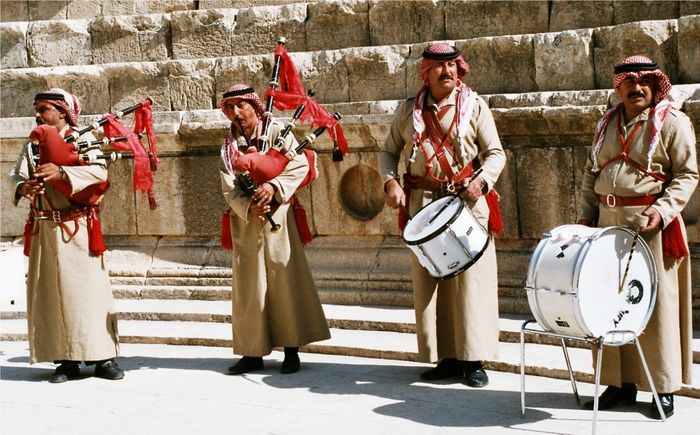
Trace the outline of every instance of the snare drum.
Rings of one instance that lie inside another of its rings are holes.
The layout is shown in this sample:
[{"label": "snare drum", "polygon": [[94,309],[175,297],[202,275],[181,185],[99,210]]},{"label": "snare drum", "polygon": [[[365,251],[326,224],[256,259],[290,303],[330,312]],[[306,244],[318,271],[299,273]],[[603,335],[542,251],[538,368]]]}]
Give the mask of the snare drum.
[{"label": "snare drum", "polygon": [[621,227],[593,228],[581,225],[564,225],[552,229],[538,244],[530,261],[526,285],[528,301],[531,311],[541,327],[550,332],[581,338],[593,338],[604,337],[604,342],[610,344],[623,344],[634,337],[621,331],[632,331],[638,335],[645,327],[652,313],[655,303],[658,279],[656,267],[649,247],[640,236],[637,241],[622,288],[620,283],[624,276],[635,234],[631,230]]},{"label": "snare drum", "polygon": [[489,241],[489,235],[482,225],[478,222],[465,202],[457,196],[452,195],[444,197],[432,202],[418,211],[407,223],[403,232],[404,241],[431,276],[440,279],[447,279],[455,276],[468,268],[476,262],[487,248]]}]

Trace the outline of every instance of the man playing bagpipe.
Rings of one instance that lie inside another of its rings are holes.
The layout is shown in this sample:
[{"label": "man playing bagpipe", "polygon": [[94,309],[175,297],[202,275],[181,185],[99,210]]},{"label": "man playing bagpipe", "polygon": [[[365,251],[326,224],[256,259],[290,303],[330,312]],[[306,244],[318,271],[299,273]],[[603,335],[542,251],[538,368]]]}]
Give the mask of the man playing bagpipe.
[{"label": "man playing bagpipe", "polygon": [[260,183],[257,187],[246,185],[242,174],[236,168],[236,160],[247,153],[286,152],[298,145],[292,134],[279,141],[283,125],[272,119],[266,136],[272,146],[261,151],[264,109],[259,97],[250,86],[239,84],[231,87],[224,93],[220,108],[231,122],[230,133],[222,147],[222,166],[220,172],[223,194],[230,211],[225,215],[223,232],[224,246],[231,242],[233,276],[232,309],[233,351],[243,357],[227,370],[229,374],[241,374],[263,368],[263,357],[276,347],[284,347],[285,357],[279,371],[283,373],[294,373],[300,369],[299,347],[312,342],[330,338],[330,333],[303,249],[303,241],[308,242],[309,233],[305,222],[295,212],[300,206],[294,195],[310,171],[309,162],[303,153],[294,156],[278,176]]},{"label": "man playing bagpipe", "polygon": [[[55,147],[67,147],[62,138],[76,130],[80,106],[78,98],[61,89],[56,88],[36,95],[34,104],[37,124],[30,137],[38,142],[38,165],[33,160],[29,142],[23,150],[10,177],[15,192],[13,201],[16,206],[23,196],[31,201],[31,208],[24,234],[24,253],[29,256],[27,286],[28,337],[31,363],[53,361],[60,364],[48,381],[54,383],[61,383],[78,377],[80,362],[95,366],[95,376],[113,380],[124,378],[124,374],[114,360],[118,353],[117,321],[109,279],[102,255],[105,248],[102,239],[98,205],[108,185],[108,172],[104,161],[97,160],[89,164],[70,165],[48,160],[50,155],[61,154]],[[81,135],[80,140],[95,140],[91,132]]]}]

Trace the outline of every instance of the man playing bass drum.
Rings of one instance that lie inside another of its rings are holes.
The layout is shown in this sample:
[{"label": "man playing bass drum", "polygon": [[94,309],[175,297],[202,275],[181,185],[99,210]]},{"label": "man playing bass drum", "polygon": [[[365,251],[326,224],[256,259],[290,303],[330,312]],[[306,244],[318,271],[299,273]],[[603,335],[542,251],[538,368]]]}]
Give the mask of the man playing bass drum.
[{"label": "man playing bass drum", "polygon": [[[469,72],[469,67],[455,47],[445,43],[433,43],[424,50],[419,73],[424,85],[415,97],[409,99],[399,106],[379,158],[380,170],[383,176],[386,203],[391,208],[407,207],[411,215],[431,202],[450,193],[457,193],[464,199],[476,219],[491,231],[498,231],[502,229],[496,194],[492,189],[505,164],[505,154],[498,136],[493,118],[484,100],[460,80]],[[485,387],[489,379],[480,361],[497,359],[499,334],[496,255],[494,243],[490,243],[481,258],[466,271],[452,278],[441,281],[431,277],[412,255],[412,274],[419,355],[424,362],[440,362],[420,376],[424,381],[456,377],[472,387]],[[399,183],[398,162],[403,154],[406,166],[403,189]],[[477,177],[472,176],[480,167],[481,171]]]},{"label": "man playing bass drum", "polygon": [[[292,159],[278,176],[259,185],[250,197],[234,170],[236,157],[247,152],[265,152],[257,149],[261,141],[264,109],[258,96],[250,86],[239,84],[231,87],[223,96],[220,107],[231,123],[230,133],[222,148],[221,183],[224,197],[230,209],[230,230],[232,241],[232,261],[233,281],[232,306],[233,351],[243,357],[227,371],[235,375],[263,369],[263,357],[276,347],[284,347],[285,357],[279,371],[286,374],[298,371],[300,367],[298,347],[312,342],[330,338],[330,333],[307,261],[295,219],[293,196],[309,171],[309,165],[303,153]],[[277,144],[282,126],[273,120],[268,131],[269,142],[286,150],[295,148],[298,144],[291,133],[282,144]],[[281,227],[274,232],[269,222],[264,218],[267,214]]]},{"label": "man playing bass drum", "polygon": [[[23,197],[33,201],[24,234],[25,253],[29,256],[27,286],[28,337],[31,363],[52,361],[60,364],[48,382],[59,383],[78,378],[80,362],[95,366],[95,376],[111,380],[122,379],[124,374],[114,360],[118,352],[117,320],[109,278],[102,257],[103,246],[98,205],[105,190],[108,173],[104,161],[83,165],[60,165],[50,162],[40,162],[31,175],[33,164],[25,149],[10,176],[10,182],[14,187],[14,205]],[[61,89],[55,88],[36,95],[34,104],[38,126],[32,134],[43,129],[55,128],[63,138],[76,129],[80,107],[78,98]],[[105,187],[97,190],[96,200],[86,204],[74,201],[75,197],[101,185]],[[65,145],[59,137],[59,143],[40,143],[38,147]],[[91,133],[84,133],[79,140],[90,141],[95,139]],[[44,149],[45,155],[57,150]]]}]

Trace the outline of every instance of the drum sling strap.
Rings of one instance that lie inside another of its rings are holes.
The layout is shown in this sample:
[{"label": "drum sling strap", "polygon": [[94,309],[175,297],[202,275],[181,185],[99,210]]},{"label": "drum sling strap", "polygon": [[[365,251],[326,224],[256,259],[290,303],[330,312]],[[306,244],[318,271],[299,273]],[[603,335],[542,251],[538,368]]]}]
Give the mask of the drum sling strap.
[{"label": "drum sling strap", "polygon": [[[621,160],[629,164],[647,176],[651,177],[665,184],[667,180],[662,176],[647,170],[644,166],[633,160],[629,156],[629,148],[636,134],[642,126],[643,121],[638,121],[629,135],[626,139],[622,130],[622,115],[618,113],[618,122],[617,126],[618,134],[618,139],[621,145],[621,150],[620,154],[605,162],[600,168],[601,172],[607,166],[613,162]],[[676,217],[662,229],[662,244],[664,257],[677,258],[682,258],[689,255],[688,251],[678,217]],[[599,200],[601,203],[611,207],[615,207],[652,205],[661,194],[638,197],[619,197],[612,195],[600,195]]]}]

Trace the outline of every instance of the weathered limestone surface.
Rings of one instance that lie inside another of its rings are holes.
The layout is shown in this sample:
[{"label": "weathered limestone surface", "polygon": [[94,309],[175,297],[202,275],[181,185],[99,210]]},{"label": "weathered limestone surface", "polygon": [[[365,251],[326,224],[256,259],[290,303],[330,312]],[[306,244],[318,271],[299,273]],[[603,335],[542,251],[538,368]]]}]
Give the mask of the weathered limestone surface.
[{"label": "weathered limestone surface", "polygon": [[215,100],[219,102],[223,94],[230,86],[236,83],[244,83],[252,86],[260,92],[266,88],[270,80],[272,68],[272,60],[270,56],[262,55],[248,56],[232,57],[218,60],[216,65],[215,88]]},{"label": "weathered limestone surface", "polygon": [[23,21],[29,21],[29,9],[27,1],[20,1],[8,0],[6,1],[0,2],[0,21],[4,22]]},{"label": "weathered limestone surface", "polygon": [[286,46],[289,51],[306,51],[306,42],[305,23],[306,17],[306,4],[300,3],[280,6],[257,7],[239,10],[236,19],[236,23],[232,38],[231,50],[233,55],[244,55],[268,53],[274,52],[278,36],[284,36],[287,40]]},{"label": "weathered limestone surface", "polygon": [[519,35],[517,36],[506,36],[490,37],[467,40],[457,42],[457,47],[464,53],[471,68],[471,74],[465,79],[469,85],[480,93],[500,93],[538,91],[535,79],[535,52],[532,35]]},{"label": "weathered limestone surface", "polygon": [[94,63],[154,61],[167,60],[171,55],[168,50],[171,38],[170,27],[170,21],[162,14],[148,15],[108,17],[97,18],[91,22],[90,31],[92,38],[92,47]]},{"label": "weathered limestone surface", "polygon": [[619,24],[645,20],[658,20],[678,17],[679,5],[679,1],[660,2],[649,0],[642,0],[626,1],[616,0],[614,3],[614,24]]},{"label": "weathered limestone surface", "polygon": [[433,0],[420,0],[404,2],[390,2],[374,0],[369,0],[369,20],[370,40],[372,45],[400,44],[443,39],[445,38],[444,3]]},{"label": "weathered limestone surface", "polygon": [[212,97],[214,95],[215,81],[214,77],[215,61],[211,59],[204,59],[202,60],[191,60],[168,63],[165,69],[165,75],[168,78],[172,110],[187,110],[203,108],[211,109],[215,107]]},{"label": "weathered limestone surface", "polygon": [[678,20],[678,78],[681,83],[693,83],[700,82],[700,42],[700,15],[683,17]]},{"label": "weathered limestone surface", "polygon": [[307,51],[321,50],[329,50],[357,46],[370,46],[369,17],[369,8],[367,2],[363,0],[344,0],[336,2],[317,2],[308,4],[308,15],[306,26]]},{"label": "weathered limestone surface", "polygon": [[542,33],[534,35],[535,75],[535,80],[538,88],[543,90],[594,89],[595,85],[593,54],[591,49],[592,41],[592,29],[577,31],[566,31],[558,33]]},{"label": "weathered limestone surface", "polygon": [[167,70],[167,64],[149,62],[140,64],[105,64],[105,75],[109,82],[109,100],[112,108],[116,110],[127,107],[140,101],[149,96],[155,99],[154,110],[166,111],[171,110],[169,81],[163,79]]},{"label": "weathered limestone surface", "polygon": [[11,117],[30,116],[34,116],[32,96],[47,89],[46,77],[40,71],[34,70],[28,72],[24,72],[20,70],[4,70],[0,72],[0,82],[3,84],[0,87],[0,100],[3,102],[0,105],[0,115],[4,118]]},{"label": "weathered limestone surface", "polygon": [[[465,39],[486,36],[492,36],[537,33],[549,31],[548,22],[548,2],[539,1],[512,2],[508,1],[457,1],[445,3],[445,25],[447,38],[454,39]],[[435,38],[422,38],[421,41],[428,41]]]},{"label": "weathered limestone surface", "polygon": [[295,53],[290,55],[300,72],[303,81],[309,90],[314,91],[316,100],[330,103],[351,101],[350,94],[350,85],[349,83],[350,71],[343,52],[335,50],[310,53]]},{"label": "weathered limestone surface", "polygon": [[551,2],[551,7],[550,32],[572,29],[581,29],[608,26],[613,25],[613,19],[614,1],[563,0]]},{"label": "weathered limestone surface", "polygon": [[406,94],[406,73],[405,60],[408,56],[409,47],[404,45],[383,47],[366,47],[349,49],[345,59],[349,76],[349,93],[350,101],[377,100],[405,98]]},{"label": "weathered limestone surface", "polygon": [[593,37],[595,44],[593,52],[597,88],[606,88],[611,86],[614,66],[629,56],[642,53],[654,59],[669,76],[672,83],[678,83],[677,55],[677,21],[671,20],[669,21],[647,21],[620,25],[620,26],[600,28],[594,30]]},{"label": "weathered limestone surface", "polygon": [[31,23],[28,29],[27,39],[29,66],[79,65],[92,63],[91,40],[87,20],[65,20],[63,21],[40,21]]},{"label": "weathered limestone surface", "polygon": [[28,67],[28,57],[26,47],[26,33],[28,28],[28,24],[24,22],[13,22],[15,23],[4,24],[0,25],[0,68],[4,69],[9,68],[24,68]]},{"label": "weathered limestone surface", "polygon": [[[68,89],[79,98],[82,107],[90,110],[83,113],[97,113],[104,114],[110,111],[110,90],[107,76],[103,72],[103,68],[96,66],[86,66],[78,69],[62,67],[52,68],[47,72],[46,77],[47,88],[58,87],[64,89]],[[25,94],[25,102],[29,106],[29,110],[33,110],[33,100],[31,100],[31,94]]]},{"label": "weathered limestone surface", "polygon": [[236,10],[230,9],[210,9],[202,11],[196,11],[176,12],[171,15],[173,58],[180,59],[223,57],[232,55],[233,33],[235,22]]}]

